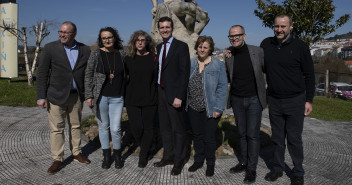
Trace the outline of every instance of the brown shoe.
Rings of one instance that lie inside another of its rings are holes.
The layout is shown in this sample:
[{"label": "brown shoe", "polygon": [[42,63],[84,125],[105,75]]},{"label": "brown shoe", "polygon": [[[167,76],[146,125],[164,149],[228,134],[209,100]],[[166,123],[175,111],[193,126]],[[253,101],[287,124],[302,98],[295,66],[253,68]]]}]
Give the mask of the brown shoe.
[{"label": "brown shoe", "polygon": [[58,171],[62,165],[62,162],[60,161],[54,161],[52,165],[50,167],[47,172],[50,174],[52,174]]},{"label": "brown shoe", "polygon": [[80,162],[80,163],[89,164],[91,161],[85,157],[80,153],[81,154],[79,154],[75,156],[73,156],[74,160]]}]

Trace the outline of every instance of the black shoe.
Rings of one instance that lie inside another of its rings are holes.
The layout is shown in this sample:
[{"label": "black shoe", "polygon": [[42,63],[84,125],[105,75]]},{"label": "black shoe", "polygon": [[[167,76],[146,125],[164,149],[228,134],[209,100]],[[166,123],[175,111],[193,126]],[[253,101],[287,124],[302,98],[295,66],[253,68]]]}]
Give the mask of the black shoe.
[{"label": "black shoe", "polygon": [[190,172],[194,172],[198,170],[200,168],[202,168],[203,164],[203,162],[195,162],[191,165],[193,166],[189,166],[191,167],[187,170]]},{"label": "black shoe", "polygon": [[256,171],[246,170],[246,172],[245,177],[243,182],[246,184],[250,184],[255,182],[256,178]]},{"label": "black shoe", "polygon": [[266,174],[265,179],[265,180],[273,182],[277,180],[278,178],[283,176],[283,172],[271,171],[270,172]]},{"label": "black shoe", "polygon": [[105,169],[109,169],[111,164],[111,149],[103,149],[103,157],[102,168]]},{"label": "black shoe", "polygon": [[140,168],[145,168],[147,166],[148,160],[146,159],[139,159],[138,166]]},{"label": "black shoe", "polygon": [[230,173],[238,173],[243,171],[246,170],[247,166],[244,164],[238,163],[240,164],[238,164],[234,167],[230,169]]},{"label": "black shoe", "polygon": [[293,176],[291,180],[291,185],[303,185],[304,183],[304,177],[302,176]]},{"label": "black shoe", "polygon": [[161,161],[157,162],[156,162],[152,165],[155,167],[163,167],[167,165],[172,165],[173,164],[173,160],[169,160],[161,159]]},{"label": "black shoe", "polygon": [[114,149],[114,154],[113,152],[115,163],[115,168],[117,169],[121,169],[123,166],[123,162],[121,156],[122,150],[120,149],[118,150]]},{"label": "black shoe", "polygon": [[175,176],[180,174],[182,170],[183,166],[182,164],[175,164],[172,169],[171,171],[171,175]]},{"label": "black shoe", "polygon": [[215,165],[207,165],[206,174],[207,177],[210,177],[214,175],[214,171]]}]

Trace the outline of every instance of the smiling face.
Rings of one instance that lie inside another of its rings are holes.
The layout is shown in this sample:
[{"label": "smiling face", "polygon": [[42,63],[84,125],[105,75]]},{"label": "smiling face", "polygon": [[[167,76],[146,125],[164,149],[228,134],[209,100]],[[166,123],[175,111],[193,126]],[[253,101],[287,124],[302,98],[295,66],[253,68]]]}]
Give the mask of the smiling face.
[{"label": "smiling face", "polygon": [[135,44],[137,51],[141,52],[145,50],[146,48],[146,40],[145,36],[141,35],[140,35],[136,41]]},{"label": "smiling face", "polygon": [[206,41],[198,45],[197,50],[198,57],[201,58],[205,59],[206,58],[210,55],[210,44]]},{"label": "smiling face", "polygon": [[72,25],[68,23],[65,23],[61,25],[59,32],[59,38],[61,43],[69,47],[71,47],[73,46],[76,34],[76,32],[74,32],[74,29]]},{"label": "smiling face", "polygon": [[281,43],[285,42],[289,37],[290,35],[290,31],[291,31],[293,27],[290,21],[289,17],[285,16],[283,17],[278,17],[275,19],[274,32],[275,35],[278,41]]},{"label": "smiling face", "polygon": [[114,41],[114,37],[112,33],[108,31],[102,31],[100,35],[102,42],[103,46],[107,49],[109,49],[113,48],[115,40]]},{"label": "smiling face", "polygon": [[246,35],[240,26],[234,26],[236,27],[232,27],[229,31],[229,40],[232,46],[236,48],[240,48],[244,45],[244,41],[246,37]]},{"label": "smiling face", "polygon": [[159,24],[159,32],[162,38],[165,40],[169,39],[171,37],[173,29],[172,31],[172,29],[171,22],[169,21],[163,21],[165,22],[161,22],[157,23]]}]

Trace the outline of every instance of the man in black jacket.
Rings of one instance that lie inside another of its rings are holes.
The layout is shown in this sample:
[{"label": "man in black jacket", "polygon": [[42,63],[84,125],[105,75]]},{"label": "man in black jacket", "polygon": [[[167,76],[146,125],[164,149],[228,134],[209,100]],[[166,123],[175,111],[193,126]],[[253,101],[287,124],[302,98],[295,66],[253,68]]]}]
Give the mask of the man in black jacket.
[{"label": "man in black jacket", "polygon": [[287,140],[287,147],[293,162],[294,166],[292,170],[293,175],[292,184],[304,184],[303,153],[303,149],[302,136],[304,117],[310,114],[312,110],[312,105],[314,93],[314,87],[315,81],[313,63],[308,46],[301,40],[297,38],[290,33],[293,27],[291,18],[287,15],[280,15],[275,18],[274,32],[276,37],[270,37],[263,40],[261,46],[264,50],[264,63],[267,76],[268,92],[269,115],[272,132],[272,141],[274,145],[273,162],[273,169],[264,177],[268,181],[275,181],[282,176],[285,169],[284,157],[285,149],[285,137]]},{"label": "man in black jacket", "polygon": [[185,139],[186,135],[185,126],[185,117],[184,112],[188,82],[190,74],[190,58],[188,46],[186,43],[178,40],[172,36],[173,26],[172,18],[166,17],[159,18],[158,25],[159,32],[164,41],[157,46],[158,59],[159,63],[158,82],[159,85],[158,92],[159,105],[158,103],[159,116],[160,130],[164,149],[161,161],[154,163],[154,167],[162,167],[166,165],[174,164],[171,175],[178,175],[181,173],[183,166],[183,161],[186,153],[185,148]]},{"label": "man in black jacket", "polygon": [[48,117],[50,126],[50,136],[51,152],[54,162],[48,170],[49,174],[57,172],[62,165],[64,154],[64,146],[65,140],[64,131],[66,117],[68,121],[70,137],[70,148],[72,152],[74,160],[87,164],[91,162],[82,155],[81,146],[81,133],[80,126],[84,97],[84,73],[90,53],[89,47],[75,40],[77,29],[74,23],[66,21],[62,24],[59,31],[59,40],[46,44],[41,55],[37,75],[37,105],[43,108],[47,108]]}]

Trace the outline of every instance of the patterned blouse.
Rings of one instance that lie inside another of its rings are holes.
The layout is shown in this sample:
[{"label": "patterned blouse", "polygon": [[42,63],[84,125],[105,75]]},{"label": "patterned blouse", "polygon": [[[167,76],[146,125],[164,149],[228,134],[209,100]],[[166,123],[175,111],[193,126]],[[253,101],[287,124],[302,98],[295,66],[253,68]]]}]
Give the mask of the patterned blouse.
[{"label": "patterned blouse", "polygon": [[209,63],[204,65],[204,68],[200,74],[199,72],[199,68],[198,63],[195,70],[195,73],[191,78],[189,82],[188,89],[188,95],[189,106],[196,111],[201,112],[205,110],[206,108],[206,103],[204,98],[204,94],[203,77],[204,70]]}]

